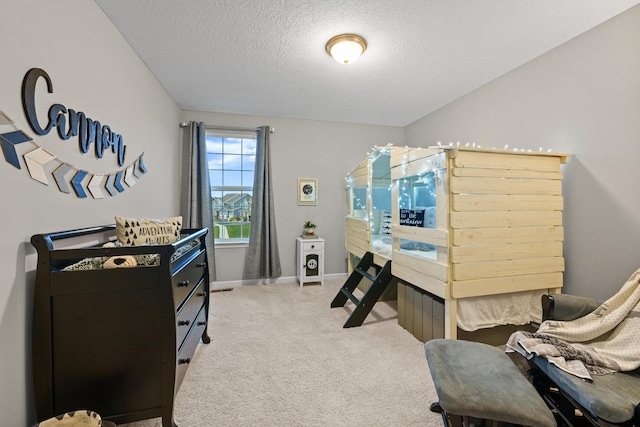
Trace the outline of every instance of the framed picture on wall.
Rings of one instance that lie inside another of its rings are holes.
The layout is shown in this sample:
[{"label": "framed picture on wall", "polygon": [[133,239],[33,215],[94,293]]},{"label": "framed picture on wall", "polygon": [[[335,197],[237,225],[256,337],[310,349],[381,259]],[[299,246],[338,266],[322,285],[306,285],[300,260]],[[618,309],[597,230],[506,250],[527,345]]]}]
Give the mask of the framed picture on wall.
[{"label": "framed picture on wall", "polygon": [[318,197],[318,180],[313,178],[298,178],[298,205],[317,205]]}]

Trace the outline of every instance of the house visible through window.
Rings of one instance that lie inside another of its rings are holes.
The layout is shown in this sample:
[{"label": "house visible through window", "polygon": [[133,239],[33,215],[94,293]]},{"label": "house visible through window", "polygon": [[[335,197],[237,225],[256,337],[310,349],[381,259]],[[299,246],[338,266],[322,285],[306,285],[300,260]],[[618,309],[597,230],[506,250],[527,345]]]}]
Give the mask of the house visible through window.
[{"label": "house visible through window", "polygon": [[217,131],[213,129],[208,129],[206,135],[207,154],[210,177],[212,209],[214,220],[214,235],[216,242],[248,242],[251,223],[251,213],[256,147],[256,132],[245,133]]}]

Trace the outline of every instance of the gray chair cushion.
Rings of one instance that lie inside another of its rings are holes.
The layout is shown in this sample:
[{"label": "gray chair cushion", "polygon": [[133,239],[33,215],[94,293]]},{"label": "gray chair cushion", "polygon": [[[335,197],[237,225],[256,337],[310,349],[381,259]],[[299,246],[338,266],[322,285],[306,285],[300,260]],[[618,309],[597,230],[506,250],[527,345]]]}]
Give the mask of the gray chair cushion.
[{"label": "gray chair cushion", "polygon": [[575,376],[566,373],[550,363],[544,357],[534,357],[533,362],[537,366],[557,385],[559,389],[566,393],[592,415],[611,423],[621,423],[632,419],[635,413],[636,408],[640,402],[640,374],[639,370],[628,372],[621,372],[605,375],[592,375],[593,382],[587,382]]},{"label": "gray chair cushion", "polygon": [[553,415],[535,389],[504,352],[495,347],[480,343],[457,340],[437,339],[425,342],[424,348],[439,400],[439,405],[448,413],[529,426],[549,427],[557,425]]}]

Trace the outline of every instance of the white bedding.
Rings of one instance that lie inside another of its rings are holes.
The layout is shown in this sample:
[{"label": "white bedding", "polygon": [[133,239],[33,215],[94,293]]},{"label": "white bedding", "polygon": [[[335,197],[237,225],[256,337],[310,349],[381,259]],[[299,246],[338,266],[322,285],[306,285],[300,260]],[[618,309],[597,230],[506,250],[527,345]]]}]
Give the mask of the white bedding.
[{"label": "white bedding", "polygon": [[392,238],[390,235],[378,234],[371,234],[371,250],[375,253],[388,258],[391,258],[392,254]]},{"label": "white bedding", "polygon": [[[403,252],[408,253],[414,256],[435,261],[436,259],[436,250],[435,246],[419,242],[417,242],[401,239],[400,244],[400,250]],[[371,250],[375,253],[390,258],[392,257],[392,237],[388,235],[380,234],[371,235]]]},{"label": "white bedding", "polygon": [[460,328],[467,331],[474,331],[480,329],[509,324],[514,325],[523,325],[532,322],[540,322],[542,314],[540,300],[546,290],[529,291],[490,295],[460,299],[457,300],[457,323]]}]

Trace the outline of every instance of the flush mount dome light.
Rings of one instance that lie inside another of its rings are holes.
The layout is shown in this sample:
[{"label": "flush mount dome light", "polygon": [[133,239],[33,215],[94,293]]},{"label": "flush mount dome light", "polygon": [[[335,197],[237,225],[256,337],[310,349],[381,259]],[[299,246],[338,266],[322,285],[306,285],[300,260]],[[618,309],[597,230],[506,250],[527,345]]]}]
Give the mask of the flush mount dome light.
[{"label": "flush mount dome light", "polygon": [[355,62],[366,49],[367,45],[366,40],[360,36],[353,34],[342,34],[334,37],[329,40],[326,45],[326,52],[338,62],[345,65]]}]

